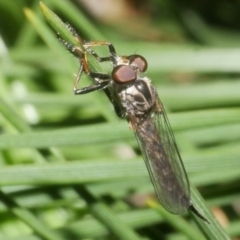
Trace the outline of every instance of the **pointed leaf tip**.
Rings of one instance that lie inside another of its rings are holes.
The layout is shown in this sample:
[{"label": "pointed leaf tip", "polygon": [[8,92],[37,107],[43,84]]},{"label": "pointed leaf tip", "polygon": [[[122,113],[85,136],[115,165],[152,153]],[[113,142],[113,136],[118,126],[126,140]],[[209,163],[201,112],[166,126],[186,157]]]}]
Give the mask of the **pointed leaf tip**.
[{"label": "pointed leaf tip", "polygon": [[40,0],[39,4],[42,11],[43,11],[47,8],[45,4],[41,1]]},{"label": "pointed leaf tip", "polygon": [[29,20],[33,18],[33,12],[30,10],[32,9],[26,8],[23,9],[25,15]]}]

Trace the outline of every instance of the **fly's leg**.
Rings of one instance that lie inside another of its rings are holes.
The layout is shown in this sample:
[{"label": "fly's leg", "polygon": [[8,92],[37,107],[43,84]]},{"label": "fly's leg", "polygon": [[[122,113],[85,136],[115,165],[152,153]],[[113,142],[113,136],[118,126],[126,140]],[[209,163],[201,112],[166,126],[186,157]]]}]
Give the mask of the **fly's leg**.
[{"label": "fly's leg", "polygon": [[[78,34],[74,28],[68,23],[66,23],[66,27],[68,28],[71,33],[80,44],[82,44],[85,49],[82,49],[73,45],[70,43],[64,40],[59,36],[59,41],[63,43],[70,52],[78,58],[82,58],[83,55],[85,51],[84,50],[85,50],[94,57],[97,61],[101,62],[106,61],[113,61],[113,57],[111,56],[116,56],[116,52],[114,47],[112,44],[112,43],[105,41],[95,41],[83,42],[83,41]],[[99,57],[91,48],[91,47],[95,47],[98,46],[108,46],[110,54],[110,56],[108,57]]]},{"label": "fly's leg", "polygon": [[99,81],[89,86],[82,88],[78,89],[77,86],[78,83],[80,79],[83,67],[82,68],[82,64],[78,73],[74,84],[74,88],[73,90],[75,95],[79,95],[84,94],[95,91],[100,89],[104,89],[109,83],[109,78],[110,76],[106,74],[92,73],[94,72],[89,73],[88,75],[92,77],[94,76],[95,81],[97,77],[98,80]]},{"label": "fly's leg", "polygon": [[[80,59],[84,57],[86,58],[86,52],[90,54],[99,62],[112,61],[112,62],[114,61],[114,57],[116,54],[116,52],[114,46],[109,42],[102,41],[86,42],[82,46],[86,49],[82,50],[80,47],[74,46],[70,43],[60,38],[59,37],[59,41],[64,44],[67,49],[70,52],[76,57]],[[108,46],[110,54],[110,56],[106,57],[99,57],[98,54],[90,47],[95,47],[98,46]]]},{"label": "fly's leg", "polygon": [[[85,53],[83,58],[81,58],[81,62],[79,70],[74,83],[74,87],[73,90],[75,95],[85,94],[91,92],[101,89],[106,88],[109,83],[111,78],[110,75],[107,74],[90,72],[89,66],[88,66],[86,58],[86,54]],[[78,88],[78,84],[80,80],[82,73],[83,72],[84,72],[89,76],[95,80],[95,83],[91,85],[80,89]]]},{"label": "fly's leg", "polygon": [[74,94],[77,95],[85,94],[91,92],[101,89],[106,88],[109,82],[110,81],[105,81],[98,83],[85,87],[84,87],[80,89],[74,89]]},{"label": "fly's leg", "polygon": [[[107,74],[91,72],[88,65],[86,52],[81,59],[81,63],[82,69],[80,66],[81,71],[79,70],[79,73],[75,81],[74,88],[74,93],[77,94],[83,94],[91,92],[96,90],[103,89],[108,98],[113,105],[116,115],[121,118],[124,117],[123,111],[124,113],[125,111],[118,102],[115,98],[116,96],[112,93],[110,89],[108,88],[107,87],[111,80],[111,76]],[[78,90],[77,86],[82,72],[80,72],[83,71],[89,76],[94,79],[95,83],[95,84],[89,86]],[[115,54],[115,50],[112,44],[108,42],[89,42],[87,47],[93,46],[97,46],[108,45],[111,54]],[[94,51],[89,48],[90,52],[99,62],[103,61],[107,61],[111,60],[111,57],[107,58],[108,57],[102,58],[98,57],[98,56]]]},{"label": "fly's leg", "polygon": [[[98,62],[111,61],[115,60],[113,56],[116,56],[116,52],[114,47],[112,43],[105,41],[92,41],[90,42],[86,42],[82,45],[86,48],[86,51],[92,55]],[[99,57],[96,53],[96,52],[91,49],[91,47],[95,47],[98,46],[108,46],[110,54],[110,56],[108,57]]]},{"label": "fly's leg", "polygon": [[[110,81],[111,77],[107,74],[91,72],[88,63],[87,57],[87,53],[82,50],[81,48],[73,46],[69,43],[61,39],[60,40],[73,55],[77,57],[80,61],[80,68],[76,77],[73,90],[76,95],[88,93],[97,90],[102,89],[106,87]],[[109,46],[109,50],[114,53],[115,51],[114,47],[110,43],[106,42],[89,42],[84,44],[84,48],[85,47],[87,52],[88,52],[100,62],[105,61],[110,61],[112,57],[105,57],[101,58],[91,49],[87,47],[94,46],[100,46],[107,45]],[[77,87],[81,77],[82,73],[83,72],[84,72],[89,76],[95,80],[95,84],[79,89]],[[109,100],[110,98],[110,93],[105,92],[107,93]]]},{"label": "fly's leg", "polygon": [[[84,50],[79,47],[75,46],[59,37],[59,41],[62,42],[69,51],[71,53],[77,58],[79,59],[80,63],[80,67],[74,83],[74,94],[78,95],[88,93],[96,90],[103,89],[108,98],[112,103],[114,107],[115,112],[119,117],[123,117],[123,113],[124,111],[119,104],[114,101],[114,94],[111,93],[110,89],[107,88],[111,78],[110,75],[99,73],[95,73],[90,71],[88,64],[87,57],[87,53],[91,54],[98,62],[111,61],[114,63],[114,57],[116,53],[114,46],[110,42],[104,41],[93,41],[84,43],[73,27],[69,24],[66,24],[67,27],[79,43],[83,43]],[[78,88],[78,84],[81,78],[82,72],[84,72],[95,80],[95,84],[79,89]],[[95,52],[90,48],[97,46],[108,46],[110,54],[110,57],[99,57],[96,52]]]},{"label": "fly's leg", "polygon": [[[111,93],[110,89],[107,88],[108,85],[111,79],[111,76],[107,74],[90,72],[88,67],[87,62],[86,63],[83,57],[81,60],[82,64],[80,64],[80,67],[74,83],[74,94],[77,95],[85,94],[91,92],[101,89],[104,91],[108,98],[112,103],[115,111],[118,116],[118,117],[122,118],[123,116],[124,109],[122,109],[121,105],[117,104],[117,101],[114,100],[114,94]],[[83,71],[88,75],[93,78],[94,78],[95,82],[95,83],[89,86],[79,89],[77,87],[81,77]]]},{"label": "fly's leg", "polygon": [[[64,44],[67,49],[76,57],[79,59],[80,63],[80,67],[74,83],[74,88],[73,90],[76,95],[88,93],[97,90],[102,89],[106,87],[110,81],[111,77],[107,74],[91,72],[88,63],[87,57],[87,53],[91,54],[98,62],[108,61],[112,61],[114,58],[111,56],[116,55],[116,52],[112,44],[106,41],[97,41],[85,42],[83,45],[85,49],[84,50],[79,47],[75,46],[59,37],[59,41]],[[94,79],[95,83],[95,84],[79,89],[78,88],[78,84],[80,80],[82,73],[83,72],[84,72],[89,76]],[[96,46],[108,46],[109,48],[110,56],[108,57],[100,57],[90,48]],[[81,43],[82,41],[81,39],[73,28],[68,24],[66,25],[71,32],[74,37]],[[105,91],[105,92],[110,100],[111,98],[109,91]]]}]

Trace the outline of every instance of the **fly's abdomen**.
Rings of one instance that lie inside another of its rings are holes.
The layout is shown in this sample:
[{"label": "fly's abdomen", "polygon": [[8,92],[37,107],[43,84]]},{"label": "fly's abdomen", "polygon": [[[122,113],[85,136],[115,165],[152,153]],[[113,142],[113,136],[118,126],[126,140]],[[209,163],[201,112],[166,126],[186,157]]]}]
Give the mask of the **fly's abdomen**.
[{"label": "fly's abdomen", "polygon": [[172,159],[175,155],[173,151],[175,150],[170,142],[166,142],[166,138],[162,138],[161,133],[158,130],[152,117],[148,116],[146,119],[142,118],[137,125],[136,132],[136,136],[138,140],[150,176],[157,195],[159,199],[162,204],[169,212],[177,214],[181,214],[186,212],[190,205],[190,201],[188,189],[188,181],[182,178],[186,178],[185,171],[184,169],[178,169],[184,166],[178,164],[174,165],[174,161],[178,159]]}]

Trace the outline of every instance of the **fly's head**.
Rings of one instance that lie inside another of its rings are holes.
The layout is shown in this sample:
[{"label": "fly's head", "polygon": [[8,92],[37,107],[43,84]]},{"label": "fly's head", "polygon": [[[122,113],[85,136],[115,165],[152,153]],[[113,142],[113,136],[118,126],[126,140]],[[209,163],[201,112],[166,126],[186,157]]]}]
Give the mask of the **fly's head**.
[{"label": "fly's head", "polygon": [[116,56],[112,73],[112,78],[114,82],[114,83],[122,85],[128,87],[132,85],[137,81],[139,77],[139,73],[145,72],[147,68],[147,62],[145,58],[139,55],[134,54],[136,55],[124,56]]},{"label": "fly's head", "polygon": [[121,62],[116,66],[114,68],[112,72],[112,79],[115,85],[115,88],[123,106],[126,110],[126,112],[132,115],[138,116],[142,116],[150,112],[155,103],[156,95],[156,91],[152,86],[149,78],[145,77],[141,77],[140,74],[146,71],[147,67],[147,61],[142,56],[138,55],[131,55],[126,57],[121,57]]},{"label": "fly's head", "polygon": [[138,72],[145,72],[147,70],[148,64],[145,58],[140,55],[134,54],[135,55],[131,55],[126,58],[129,60],[129,65]]}]

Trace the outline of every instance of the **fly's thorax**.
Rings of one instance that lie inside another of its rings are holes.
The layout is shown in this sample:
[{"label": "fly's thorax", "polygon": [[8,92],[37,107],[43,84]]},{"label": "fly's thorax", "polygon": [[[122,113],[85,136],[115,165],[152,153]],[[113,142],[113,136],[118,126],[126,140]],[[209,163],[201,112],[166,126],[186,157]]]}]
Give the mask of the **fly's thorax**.
[{"label": "fly's thorax", "polygon": [[148,77],[138,78],[137,80],[130,84],[123,84],[125,85],[116,84],[119,86],[116,86],[117,94],[123,106],[126,110],[126,112],[130,112],[135,114],[136,115],[144,115],[150,112],[152,109],[155,103],[156,99],[156,92],[155,88],[151,85],[150,79],[146,78]]}]

